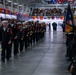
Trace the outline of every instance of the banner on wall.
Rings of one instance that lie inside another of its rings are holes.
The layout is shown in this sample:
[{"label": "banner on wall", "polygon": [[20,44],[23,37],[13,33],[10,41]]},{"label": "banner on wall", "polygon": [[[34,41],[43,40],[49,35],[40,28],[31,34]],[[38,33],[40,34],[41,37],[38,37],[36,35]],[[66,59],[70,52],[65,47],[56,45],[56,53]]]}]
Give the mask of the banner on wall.
[{"label": "banner on wall", "polygon": [[12,19],[17,19],[17,16],[13,15],[11,15]]},{"label": "banner on wall", "polygon": [[0,18],[5,18],[5,14],[0,13]]},{"label": "banner on wall", "polygon": [[6,13],[5,18],[11,19],[13,17],[11,15],[7,14]]},{"label": "banner on wall", "polygon": [[13,19],[11,18],[16,19],[17,19],[16,13],[18,12],[13,12],[12,10],[8,10],[3,8],[0,8],[0,17],[5,18]]}]

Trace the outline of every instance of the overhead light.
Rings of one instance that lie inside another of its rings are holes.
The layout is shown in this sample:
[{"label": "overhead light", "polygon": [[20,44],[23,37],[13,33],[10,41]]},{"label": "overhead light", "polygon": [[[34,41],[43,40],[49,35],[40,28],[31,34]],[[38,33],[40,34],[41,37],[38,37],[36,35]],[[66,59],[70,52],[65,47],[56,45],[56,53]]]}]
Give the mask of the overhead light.
[{"label": "overhead light", "polygon": [[46,1],[42,0],[43,3],[46,3],[44,2]]},{"label": "overhead light", "polygon": [[17,5],[17,3],[15,3],[13,4]]},{"label": "overhead light", "polygon": [[23,5],[18,5],[21,6]]},{"label": "overhead light", "polygon": [[7,1],[11,3],[13,1]]}]

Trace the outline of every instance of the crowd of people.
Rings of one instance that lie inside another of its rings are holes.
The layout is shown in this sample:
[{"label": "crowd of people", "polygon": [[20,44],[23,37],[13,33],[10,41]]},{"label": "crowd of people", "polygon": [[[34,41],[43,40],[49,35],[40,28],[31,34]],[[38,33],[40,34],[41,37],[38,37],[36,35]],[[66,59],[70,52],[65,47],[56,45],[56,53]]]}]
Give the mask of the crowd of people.
[{"label": "crowd of people", "polygon": [[48,9],[40,9],[36,8],[38,9],[33,9],[32,12],[32,14],[30,15],[35,16],[46,16],[55,15],[59,15],[63,14],[62,9],[58,8]]},{"label": "crowd of people", "polygon": [[[32,12],[31,16],[45,16],[58,15],[64,15],[66,13],[67,9],[66,7],[64,10],[63,12],[63,10],[59,8],[47,9],[40,9],[36,8],[38,9],[32,9],[31,12]],[[72,12],[73,14],[76,10],[76,8],[72,8]]]},{"label": "crowd of people", "polygon": [[[0,28],[0,43],[2,48],[1,55],[1,60],[4,64],[5,60],[9,61],[11,59],[12,55],[12,50],[15,57],[16,56],[17,56],[18,53],[22,53],[24,49],[26,51],[27,50],[29,46],[31,46],[37,42],[44,38],[46,29],[46,24],[44,23],[39,23],[37,20],[36,22],[30,21],[26,21],[12,20],[2,20],[2,22]],[[13,49],[12,47],[13,45]]]}]

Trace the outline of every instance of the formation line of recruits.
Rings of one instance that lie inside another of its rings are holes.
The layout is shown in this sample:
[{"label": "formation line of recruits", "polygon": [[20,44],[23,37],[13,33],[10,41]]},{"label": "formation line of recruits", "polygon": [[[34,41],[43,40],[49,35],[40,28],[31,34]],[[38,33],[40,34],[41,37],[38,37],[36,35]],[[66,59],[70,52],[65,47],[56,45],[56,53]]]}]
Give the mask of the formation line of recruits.
[{"label": "formation line of recruits", "polygon": [[[15,57],[18,53],[19,53],[23,52],[23,48],[25,50],[27,50],[27,49],[30,45],[31,47],[33,43],[34,44],[40,40],[44,38],[46,29],[46,24],[44,23],[39,23],[38,21],[36,22],[31,21],[29,22],[25,21],[27,22],[18,22],[14,21],[8,22],[7,20],[3,20],[5,21],[2,21],[2,26],[0,28],[0,41],[2,49],[1,54],[1,61],[4,62],[5,62],[5,60],[9,61],[9,59],[10,59],[12,55],[12,50]],[[13,51],[12,49],[12,43],[14,47]]]}]

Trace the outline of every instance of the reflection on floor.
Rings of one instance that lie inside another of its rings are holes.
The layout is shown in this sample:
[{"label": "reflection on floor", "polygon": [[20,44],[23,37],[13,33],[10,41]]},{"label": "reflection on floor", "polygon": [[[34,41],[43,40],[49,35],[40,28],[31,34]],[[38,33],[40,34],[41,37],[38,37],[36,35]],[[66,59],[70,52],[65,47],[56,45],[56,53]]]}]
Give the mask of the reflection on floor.
[{"label": "reflection on floor", "polygon": [[13,57],[10,62],[6,62],[5,64],[0,63],[0,75],[69,75],[67,71],[67,62],[65,58],[65,53],[66,49],[65,44],[65,38],[63,33],[58,31],[59,32],[46,32],[45,38],[41,41],[37,43],[37,44],[32,47],[30,47],[26,53],[25,50],[23,54],[19,54],[18,57],[13,58],[15,57]]}]

